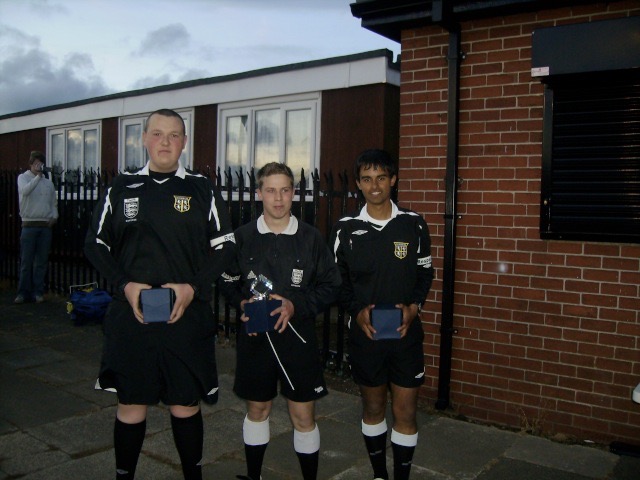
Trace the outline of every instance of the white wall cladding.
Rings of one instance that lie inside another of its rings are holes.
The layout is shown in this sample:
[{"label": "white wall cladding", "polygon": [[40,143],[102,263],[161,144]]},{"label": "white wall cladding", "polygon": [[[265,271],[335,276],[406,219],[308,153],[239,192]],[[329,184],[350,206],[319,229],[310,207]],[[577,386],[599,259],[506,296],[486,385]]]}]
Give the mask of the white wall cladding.
[{"label": "white wall cladding", "polygon": [[67,104],[31,114],[17,114],[0,119],[0,134],[45,127],[59,126],[116,117],[121,117],[149,112],[161,108],[179,109],[211,104],[215,104],[343,88],[382,83],[388,83],[399,86],[400,82],[400,72],[390,66],[385,51],[381,49],[380,56],[361,58],[357,55],[336,58],[333,64],[329,58],[326,63],[318,62],[309,62],[309,66],[302,64],[297,68],[279,72],[269,72],[268,68],[263,75],[260,71],[250,72],[242,78],[232,74],[228,80],[223,77],[212,78],[211,83],[194,86],[190,85],[159,91],[146,92],[146,90],[128,92],[121,97],[117,94],[88,100],[80,105]]}]

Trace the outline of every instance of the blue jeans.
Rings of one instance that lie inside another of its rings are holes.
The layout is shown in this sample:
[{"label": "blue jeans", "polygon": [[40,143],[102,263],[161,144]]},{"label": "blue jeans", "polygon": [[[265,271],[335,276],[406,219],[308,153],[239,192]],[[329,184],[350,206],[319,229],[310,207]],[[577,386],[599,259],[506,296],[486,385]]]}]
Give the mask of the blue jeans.
[{"label": "blue jeans", "polygon": [[48,227],[23,227],[21,233],[20,241],[21,249],[21,254],[20,275],[18,287],[18,294],[28,299],[34,296],[42,296],[44,293],[44,282],[47,269],[48,257],[52,240],[52,229]]}]

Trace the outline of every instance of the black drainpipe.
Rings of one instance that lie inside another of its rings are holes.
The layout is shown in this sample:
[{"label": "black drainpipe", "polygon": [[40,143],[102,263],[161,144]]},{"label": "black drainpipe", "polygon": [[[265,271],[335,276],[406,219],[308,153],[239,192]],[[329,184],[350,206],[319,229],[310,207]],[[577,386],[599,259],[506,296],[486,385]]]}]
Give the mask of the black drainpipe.
[{"label": "black drainpipe", "polygon": [[458,24],[452,25],[446,22],[446,15],[442,8],[442,0],[434,2],[434,20],[439,20],[435,16],[439,14],[442,26],[449,31],[448,68],[448,114],[447,137],[447,159],[445,183],[444,246],[443,272],[441,334],[440,347],[438,388],[438,397],[434,407],[439,410],[444,410],[449,406],[453,335],[458,331],[453,327],[454,301],[457,204],[458,176],[459,98],[460,64],[464,57],[461,51],[460,28]]}]

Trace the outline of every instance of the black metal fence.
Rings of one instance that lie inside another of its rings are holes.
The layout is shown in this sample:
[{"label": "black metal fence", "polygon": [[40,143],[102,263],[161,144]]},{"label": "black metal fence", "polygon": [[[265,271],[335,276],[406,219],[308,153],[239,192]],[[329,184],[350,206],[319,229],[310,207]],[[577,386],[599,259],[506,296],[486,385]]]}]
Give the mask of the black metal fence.
[{"label": "black metal fence", "polygon": [[[119,172],[103,170],[86,172],[78,171],[64,177],[54,176],[52,180],[57,190],[59,219],[53,230],[53,238],[45,286],[52,293],[68,297],[70,287],[94,282],[108,290],[112,289],[84,257],[83,249],[86,233],[94,207],[113,178]],[[298,218],[317,227],[326,237],[340,216],[361,208],[362,202],[356,192],[349,189],[349,181],[346,172],[335,175],[331,171],[321,176],[316,169],[308,178],[303,170],[295,192],[293,212]],[[11,285],[16,285],[19,277],[20,249],[20,223],[17,186],[17,176],[22,172],[14,170],[0,170],[0,279]],[[213,175],[209,169],[198,172],[213,179],[225,198],[234,229],[247,222],[258,217],[262,212],[261,202],[257,199],[255,174],[253,169],[247,172],[218,171]],[[333,306],[318,319],[318,328],[320,332],[321,352],[325,366],[339,373],[343,373],[345,312]],[[227,338],[231,338],[239,323],[239,315],[221,297],[216,289],[212,305],[222,333]]]}]

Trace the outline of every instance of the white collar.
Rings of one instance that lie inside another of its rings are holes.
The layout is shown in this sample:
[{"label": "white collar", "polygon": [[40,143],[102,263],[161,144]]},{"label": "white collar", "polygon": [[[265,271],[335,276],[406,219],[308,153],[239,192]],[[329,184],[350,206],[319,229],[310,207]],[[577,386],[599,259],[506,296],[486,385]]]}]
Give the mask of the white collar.
[{"label": "white collar", "polygon": [[[298,228],[298,222],[297,218],[293,215],[291,215],[287,227],[280,233],[287,235],[293,235],[297,232]],[[264,218],[264,213],[257,219],[257,229],[260,234],[270,233],[274,233],[268,226]]]},{"label": "white collar", "polygon": [[358,218],[362,220],[380,227],[383,227],[398,215],[399,211],[397,205],[391,200],[392,209],[390,218],[383,220],[375,219],[371,217],[368,213],[366,203],[362,208]]}]

